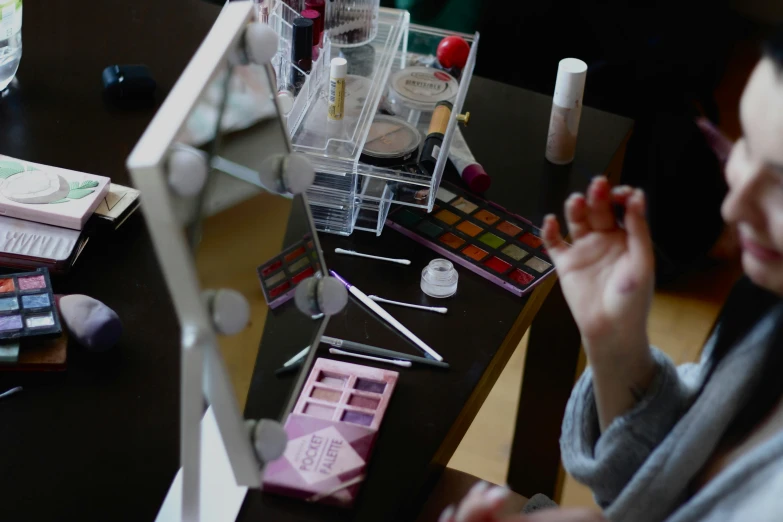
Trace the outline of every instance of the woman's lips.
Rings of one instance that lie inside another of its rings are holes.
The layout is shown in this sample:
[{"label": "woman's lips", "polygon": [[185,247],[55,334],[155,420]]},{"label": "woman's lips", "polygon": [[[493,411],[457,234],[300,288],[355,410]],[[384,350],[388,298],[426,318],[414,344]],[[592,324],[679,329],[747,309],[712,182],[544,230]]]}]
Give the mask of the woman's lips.
[{"label": "woman's lips", "polygon": [[741,242],[743,250],[749,253],[760,260],[769,262],[783,260],[783,254],[775,250],[769,249],[760,245],[752,240],[742,237]]}]

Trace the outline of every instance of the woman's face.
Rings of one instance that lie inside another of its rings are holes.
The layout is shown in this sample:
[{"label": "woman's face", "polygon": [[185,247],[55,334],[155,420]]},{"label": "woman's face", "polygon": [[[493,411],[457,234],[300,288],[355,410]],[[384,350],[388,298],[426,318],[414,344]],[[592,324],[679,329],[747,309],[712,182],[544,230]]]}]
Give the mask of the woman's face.
[{"label": "woman's face", "polygon": [[772,60],[764,58],[758,64],[747,85],[740,104],[740,115],[744,136],[735,144],[726,167],[726,175],[729,191],[722,207],[723,218],[729,223],[737,225],[742,245],[742,262],[744,270],[754,283],[783,296],[783,75]]}]

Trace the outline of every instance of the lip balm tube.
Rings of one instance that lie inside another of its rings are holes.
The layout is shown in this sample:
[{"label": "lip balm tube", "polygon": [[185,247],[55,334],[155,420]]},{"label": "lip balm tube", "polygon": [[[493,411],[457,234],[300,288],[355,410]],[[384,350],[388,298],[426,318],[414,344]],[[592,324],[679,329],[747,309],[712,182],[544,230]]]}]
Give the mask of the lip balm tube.
[{"label": "lip balm tube", "polygon": [[575,157],[577,137],[582,108],[584,89],[587,71],[587,65],[581,60],[574,58],[567,58],[560,61],[558,71],[549,128],[545,155],[547,160],[554,164],[563,165],[571,163]]},{"label": "lip balm tube", "polygon": [[330,67],[329,95],[328,102],[328,116],[329,120],[336,121],[342,120],[344,116],[345,94],[345,87],[348,65],[346,59],[337,57],[331,60]]}]

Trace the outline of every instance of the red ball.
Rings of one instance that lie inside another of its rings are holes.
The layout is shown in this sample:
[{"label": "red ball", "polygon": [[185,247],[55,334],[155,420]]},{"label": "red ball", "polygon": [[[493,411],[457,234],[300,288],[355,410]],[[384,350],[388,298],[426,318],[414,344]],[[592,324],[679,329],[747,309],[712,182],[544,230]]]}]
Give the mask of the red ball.
[{"label": "red ball", "polygon": [[436,56],[441,65],[446,68],[457,67],[461,69],[465,67],[470,51],[470,46],[464,39],[458,36],[449,36],[442,39],[437,48]]}]

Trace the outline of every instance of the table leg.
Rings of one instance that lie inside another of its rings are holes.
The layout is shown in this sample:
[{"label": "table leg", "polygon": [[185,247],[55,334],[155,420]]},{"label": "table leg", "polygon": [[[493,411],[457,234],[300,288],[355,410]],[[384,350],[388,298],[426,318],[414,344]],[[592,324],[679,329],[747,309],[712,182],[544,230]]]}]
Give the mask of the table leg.
[{"label": "table leg", "polygon": [[532,323],[525,362],[514,437],[512,444],[507,483],[512,490],[527,497],[542,493],[556,500],[559,495],[560,455],[559,440],[563,415],[579,367],[580,335],[565,300],[559,282],[552,290]]}]

